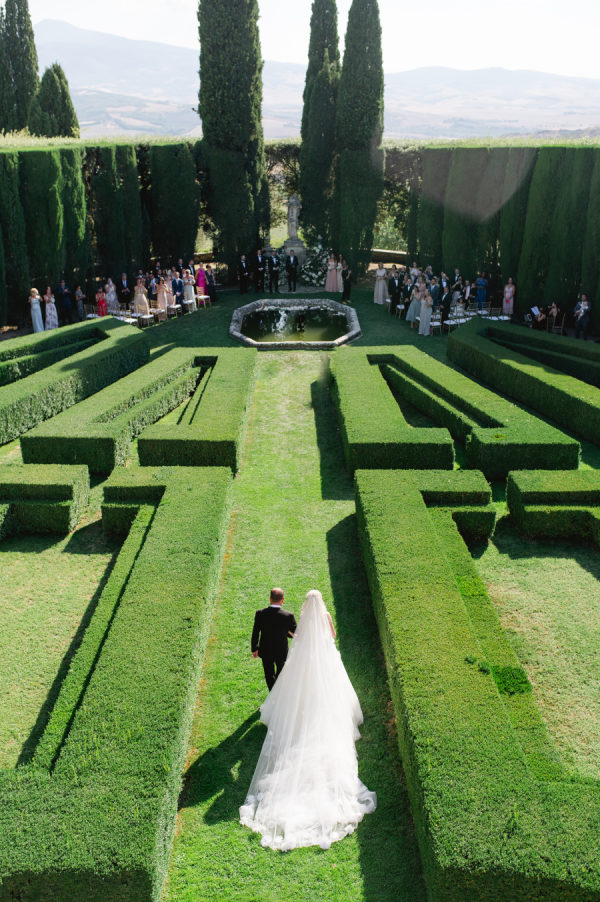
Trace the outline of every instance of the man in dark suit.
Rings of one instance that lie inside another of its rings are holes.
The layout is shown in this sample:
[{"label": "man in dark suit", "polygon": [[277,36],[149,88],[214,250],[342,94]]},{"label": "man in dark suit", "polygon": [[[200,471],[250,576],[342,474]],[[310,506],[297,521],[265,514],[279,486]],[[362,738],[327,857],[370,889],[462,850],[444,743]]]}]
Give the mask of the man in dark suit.
[{"label": "man in dark suit", "polygon": [[131,291],[126,273],[123,273],[117,285],[118,298],[120,303],[129,305],[131,298]]},{"label": "man in dark suit", "polygon": [[240,288],[240,293],[243,294],[247,293],[250,274],[248,263],[246,259],[246,254],[241,254],[237,272]]},{"label": "man in dark suit", "polygon": [[388,294],[390,298],[390,314],[395,315],[400,298],[401,287],[398,270],[394,269],[388,281]]},{"label": "man in dark suit", "polygon": [[282,588],[272,588],[270,595],[270,606],[256,611],[251,642],[252,657],[261,657],[265,678],[269,691],[271,690],[285,663],[288,651],[288,637],[293,637],[296,630],[296,622],[293,614],[282,609],[284,594]]},{"label": "man in dark suit", "polygon": [[179,272],[176,269],[173,274],[171,288],[172,286],[173,303],[181,305],[183,298],[183,292],[184,286]]},{"label": "man in dark suit", "polygon": [[443,293],[440,304],[441,312],[441,320],[442,328],[449,316],[452,299],[451,287],[449,283],[447,283],[443,290]]},{"label": "man in dark suit", "polygon": [[351,295],[351,280],[352,272],[346,260],[343,260],[341,275],[342,277],[342,304],[349,304]]},{"label": "man in dark suit", "polygon": [[255,290],[258,294],[259,291],[264,291],[264,287],[266,260],[261,249],[259,248],[256,253],[254,272]]},{"label": "man in dark suit", "polygon": [[280,260],[274,249],[269,259],[268,257],[269,285],[269,291],[272,292],[278,293],[279,289],[279,282]]},{"label": "man in dark suit", "polygon": [[294,250],[292,249],[286,259],[286,271],[288,283],[288,292],[295,292],[297,284],[297,273],[299,262]]}]

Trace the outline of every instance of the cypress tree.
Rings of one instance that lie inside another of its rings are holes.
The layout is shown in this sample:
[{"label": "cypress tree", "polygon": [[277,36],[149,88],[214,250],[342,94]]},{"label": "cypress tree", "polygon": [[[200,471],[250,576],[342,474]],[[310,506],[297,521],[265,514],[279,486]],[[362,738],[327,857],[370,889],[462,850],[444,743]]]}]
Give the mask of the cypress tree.
[{"label": "cypress tree", "polygon": [[[594,153],[592,147],[566,147],[563,166],[564,176],[558,188],[549,235],[549,259],[547,275],[544,285],[544,300],[549,303],[555,300],[563,307],[566,301],[569,308],[573,307],[581,287],[582,255],[586,227],[588,202],[590,195],[590,183],[594,161]],[[590,294],[590,301],[594,295]]]},{"label": "cypress tree", "polygon": [[116,160],[116,146],[112,145],[96,149],[90,183],[89,204],[89,216],[93,226],[93,244],[95,268],[100,279],[105,280],[110,276],[114,280],[125,270],[126,258],[125,226],[122,194]]},{"label": "cypress tree", "polygon": [[430,264],[435,272],[439,272],[443,267],[442,240],[444,217],[444,202],[450,165],[451,153],[450,148],[424,148],[423,153],[423,176],[418,208],[417,231],[419,258],[422,267]]},{"label": "cypress tree", "polygon": [[485,244],[481,227],[482,207],[478,205],[477,197],[488,165],[490,152],[488,148],[482,147],[473,148],[455,147],[452,151],[445,200],[445,207],[442,244],[444,267],[447,272],[452,272],[454,267],[458,267],[465,278],[472,278],[478,270],[484,269]]},{"label": "cypress tree", "polygon": [[[200,190],[196,178],[196,167],[192,148],[186,143],[179,144],[154,145],[150,147],[152,245],[154,254],[164,263],[173,261],[181,256],[187,261],[194,252],[199,223],[200,201]],[[231,185],[229,190],[235,192],[235,186]]]},{"label": "cypress tree", "polygon": [[0,326],[4,326],[7,324],[8,304],[7,297],[6,274],[4,247],[2,228],[0,224]]},{"label": "cypress tree", "polygon": [[63,178],[59,151],[54,149],[28,150],[20,153],[20,174],[21,198],[26,224],[26,230],[32,279],[43,291],[47,285],[55,286],[62,276],[64,265],[64,224],[62,200]]},{"label": "cypress tree", "polygon": [[[125,270],[130,276],[137,273],[138,268],[144,268],[143,233],[143,226],[140,193],[140,183],[135,149],[133,145],[121,145],[116,147],[118,176],[122,192],[125,230]],[[183,215],[186,210],[180,210]]]},{"label": "cypress tree", "polygon": [[199,112],[201,117],[210,181],[209,207],[215,230],[215,244],[218,255],[233,270],[240,252],[247,252],[256,247],[260,236],[268,233],[270,211],[261,116],[262,96],[262,65],[258,27],[258,0],[200,0],[198,10],[200,45],[200,71]]},{"label": "cypress tree", "polygon": [[541,147],[538,153],[530,186],[517,281],[516,305],[519,311],[524,312],[542,299],[551,253],[549,241],[550,231],[557,194],[564,174],[565,147]]},{"label": "cypress tree", "polygon": [[592,149],[593,157],[593,167],[590,180],[589,193],[589,200],[583,241],[582,260],[581,289],[586,292],[592,304],[592,320],[595,328],[600,321],[600,148],[596,147]]},{"label": "cypress tree", "polygon": [[10,74],[8,58],[6,47],[5,20],[4,9],[0,5],[0,132],[9,131],[11,127],[13,114],[13,104]]},{"label": "cypress tree", "polygon": [[383,74],[379,10],[376,0],[353,0],[349,13],[342,70],[340,78],[336,116],[336,143],[339,156],[337,174],[335,207],[337,244],[356,273],[362,273],[370,261],[374,226],[378,202],[383,189],[383,170],[384,160],[381,142],[383,127]]},{"label": "cypress tree", "polygon": [[[537,149],[524,147],[510,147],[508,153],[504,180],[503,197],[504,202],[500,215],[499,234],[500,264],[504,283],[511,276],[516,283],[526,217],[530,185],[537,154]],[[517,294],[520,289],[517,284]]]},{"label": "cypress tree", "polygon": [[35,46],[34,35],[27,0],[5,0],[4,19],[4,42],[7,61],[9,95],[11,107],[5,128],[6,131],[20,130],[26,127],[30,105],[39,85],[37,50]]},{"label": "cypress tree", "polygon": [[57,136],[79,138],[79,123],[71,99],[67,80],[63,70],[57,62],[50,67],[46,69],[43,76],[38,89],[31,102],[28,119],[28,129],[32,135],[53,137]]},{"label": "cypress tree", "polygon": [[19,192],[19,173],[18,152],[0,152],[0,225],[2,229],[5,260],[5,270],[8,305],[8,322],[19,322],[24,320],[27,313],[27,300],[30,286],[25,224],[25,220]]},{"label": "cypress tree", "polygon": [[78,282],[83,284],[86,280],[89,256],[89,242],[86,219],[87,215],[86,191],[83,177],[84,161],[84,150],[78,147],[67,147],[60,151],[63,181],[64,242],[65,260],[64,275],[71,288]]},{"label": "cypress tree", "polygon": [[327,242],[330,232],[331,206],[333,190],[333,172],[335,137],[336,94],[339,77],[339,70],[336,64],[330,64],[328,49],[324,51],[323,64],[312,85],[310,96],[310,111],[304,129],[304,134],[300,150],[300,189],[303,206],[302,218],[305,235],[309,244],[313,244],[319,235]]},{"label": "cypress tree", "polygon": [[325,53],[327,53],[330,65],[338,70],[340,61],[337,22],[337,10],[335,0],[313,0],[311,12],[310,33],[307,70],[303,95],[303,110],[301,128],[301,139],[303,143],[306,139],[308,123],[310,116],[310,96],[315,83],[322,69]]}]

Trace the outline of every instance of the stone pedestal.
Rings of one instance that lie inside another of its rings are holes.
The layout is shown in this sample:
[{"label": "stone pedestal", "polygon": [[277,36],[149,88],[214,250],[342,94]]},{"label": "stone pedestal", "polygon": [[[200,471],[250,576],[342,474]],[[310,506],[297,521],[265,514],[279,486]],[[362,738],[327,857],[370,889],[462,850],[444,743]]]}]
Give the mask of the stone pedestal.
[{"label": "stone pedestal", "polygon": [[284,243],[284,254],[286,258],[293,249],[301,267],[304,263],[307,255],[307,250],[303,241],[299,237],[294,238],[288,237]]}]

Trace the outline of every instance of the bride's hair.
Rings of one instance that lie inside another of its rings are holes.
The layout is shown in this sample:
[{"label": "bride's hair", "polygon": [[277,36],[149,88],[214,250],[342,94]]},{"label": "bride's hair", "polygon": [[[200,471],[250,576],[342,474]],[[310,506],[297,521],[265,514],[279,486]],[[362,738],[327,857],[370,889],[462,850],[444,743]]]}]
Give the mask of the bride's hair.
[{"label": "bride's hair", "polygon": [[318,590],[311,589],[307,594],[305,600],[302,610],[308,607],[312,604],[321,607],[325,608],[325,606],[321,592]]}]

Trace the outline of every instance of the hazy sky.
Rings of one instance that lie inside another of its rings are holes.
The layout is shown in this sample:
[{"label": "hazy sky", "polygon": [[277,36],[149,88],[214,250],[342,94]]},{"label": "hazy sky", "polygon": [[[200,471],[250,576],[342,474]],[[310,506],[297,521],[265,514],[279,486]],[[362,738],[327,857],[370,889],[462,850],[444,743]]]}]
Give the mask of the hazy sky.
[{"label": "hazy sky", "polygon": [[[397,0],[379,0],[383,39],[384,70],[391,73],[424,66],[439,65],[468,69],[498,66],[513,69],[527,69],[600,79],[600,54],[598,50],[598,27],[600,23],[600,4],[595,0],[506,0],[500,3],[483,0],[421,0],[412,3]],[[61,19],[80,27],[136,38],[192,47],[197,47],[197,0],[102,0],[98,5],[85,0],[28,0],[34,23],[47,19]],[[262,51],[264,59],[306,63],[311,5],[310,0],[285,4],[278,0],[259,0]],[[338,23],[342,51],[350,0],[338,0]]]}]

